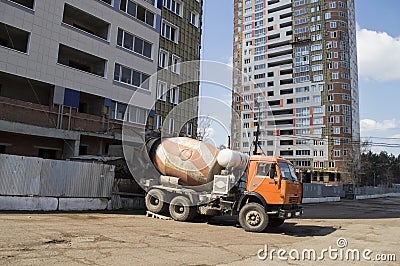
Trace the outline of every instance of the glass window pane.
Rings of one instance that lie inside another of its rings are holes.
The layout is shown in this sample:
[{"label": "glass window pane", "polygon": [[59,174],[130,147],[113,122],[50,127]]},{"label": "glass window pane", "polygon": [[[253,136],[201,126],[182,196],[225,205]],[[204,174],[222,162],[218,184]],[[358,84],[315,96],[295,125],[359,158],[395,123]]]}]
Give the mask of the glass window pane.
[{"label": "glass window pane", "polygon": [[114,76],[114,80],[119,81],[120,81],[120,66],[119,64],[115,64]]},{"label": "glass window pane", "polygon": [[127,13],[131,15],[136,17],[136,4],[130,1],[128,1],[128,8]]},{"label": "glass window pane", "polygon": [[143,55],[149,58],[151,58],[152,54],[152,45],[150,43],[146,42],[144,42],[144,46]]},{"label": "glass window pane", "polygon": [[154,25],[154,14],[148,11],[146,13],[146,23],[149,25],[153,27]]},{"label": "glass window pane", "polygon": [[135,38],[135,42],[134,51],[140,54],[143,54],[143,40],[139,39],[140,38]]},{"label": "glass window pane", "polygon": [[150,90],[149,89],[149,80],[150,76],[145,74],[142,74],[142,83],[141,87],[144,89]]},{"label": "glass window pane", "polygon": [[133,72],[129,69],[124,67],[122,67],[122,73],[121,82],[127,83],[128,84],[132,84],[131,77],[131,72]]},{"label": "glass window pane", "polygon": [[124,120],[125,113],[126,111],[127,105],[119,103],[117,105],[117,119],[122,120]]},{"label": "glass window pane", "polygon": [[133,83],[131,83],[135,86],[139,87],[141,83],[141,73],[137,72],[138,71],[133,71]]},{"label": "glass window pane", "polygon": [[136,17],[140,20],[144,22],[145,22],[146,11],[145,8],[144,8],[141,6],[137,6],[137,13]]},{"label": "glass window pane", "polygon": [[122,46],[123,35],[123,31],[119,28],[118,29],[117,44],[117,45]]},{"label": "glass window pane", "polygon": [[128,49],[133,50],[133,36],[129,34],[125,33],[124,38],[124,47]]},{"label": "glass window pane", "polygon": [[116,111],[116,103],[113,101],[110,107],[109,112],[109,118],[111,119],[115,119]]},{"label": "glass window pane", "polygon": [[125,11],[126,11],[126,1],[128,0],[121,0],[120,6],[120,10]]}]

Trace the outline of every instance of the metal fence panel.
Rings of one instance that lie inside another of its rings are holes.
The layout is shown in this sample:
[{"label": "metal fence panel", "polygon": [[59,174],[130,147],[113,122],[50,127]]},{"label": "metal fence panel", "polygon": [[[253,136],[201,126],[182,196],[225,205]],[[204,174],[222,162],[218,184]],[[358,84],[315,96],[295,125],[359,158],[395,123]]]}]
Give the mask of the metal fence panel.
[{"label": "metal fence panel", "polygon": [[86,197],[90,198],[107,197],[111,197],[114,177],[114,166],[94,163],[88,163],[65,161],[44,160],[42,170],[40,196],[67,197]]},{"label": "metal fence panel", "polygon": [[18,156],[12,155],[6,155],[0,154],[0,195],[20,196],[27,195],[39,195],[40,185],[40,175],[42,164],[42,159],[38,158]]}]

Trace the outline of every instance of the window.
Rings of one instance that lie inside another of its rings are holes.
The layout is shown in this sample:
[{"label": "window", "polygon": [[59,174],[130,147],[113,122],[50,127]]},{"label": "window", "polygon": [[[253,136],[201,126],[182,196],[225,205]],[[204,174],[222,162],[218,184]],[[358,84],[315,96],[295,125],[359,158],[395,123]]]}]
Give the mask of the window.
[{"label": "window", "polygon": [[313,118],[313,125],[323,125],[323,118],[321,117],[317,117]]},{"label": "window", "polygon": [[152,59],[152,53],[153,45],[150,43],[125,31],[119,28],[118,27],[117,44],[117,45],[144,56],[147,58]]},{"label": "window", "polygon": [[312,67],[312,71],[322,71],[323,69],[323,65],[321,64],[317,65],[313,65]]},{"label": "window", "polygon": [[7,24],[1,23],[0,21],[0,46],[6,47],[10,49],[16,50],[27,54],[29,46],[30,33],[20,29]]},{"label": "window", "polygon": [[191,123],[187,123],[185,126],[185,132],[186,136],[191,137],[192,137],[193,133],[193,124]]},{"label": "window", "polygon": [[175,74],[180,74],[180,65],[181,59],[175,55],[172,55],[172,72],[177,73]]},{"label": "window", "polygon": [[305,14],[309,13],[308,12],[308,8],[304,8],[299,10],[294,11],[294,16],[299,16]]},{"label": "window", "polygon": [[170,92],[170,103],[174,104],[178,104],[179,102],[179,87],[171,87]]},{"label": "window", "polygon": [[339,78],[339,73],[332,73],[332,79],[336,80],[337,79]]},{"label": "window", "polygon": [[340,157],[341,152],[339,151],[341,150],[334,150],[334,157]]},{"label": "window", "polygon": [[314,75],[313,78],[314,82],[324,81],[323,80],[323,75]]},{"label": "window", "polygon": [[333,134],[340,134],[341,130],[340,131],[340,127],[333,127]]},{"label": "window", "polygon": [[169,64],[169,53],[167,51],[160,49],[159,56],[159,67],[163,68],[167,68]]},{"label": "window", "polygon": [[182,16],[182,3],[180,1],[172,0],[164,0],[163,3],[164,7],[171,11],[172,12],[180,16]]},{"label": "window", "polygon": [[144,124],[146,124],[147,112],[146,110],[135,106],[129,106],[128,111],[129,109],[128,115],[129,113],[129,121],[133,123]]},{"label": "window", "polygon": [[294,7],[300,6],[306,4],[307,2],[307,0],[298,0],[300,1],[295,1],[293,5],[294,5]]},{"label": "window", "polygon": [[311,46],[311,51],[315,51],[322,50],[322,44],[315,44]]},{"label": "window", "polygon": [[178,28],[169,23],[165,21],[163,21],[161,27],[161,36],[167,39],[176,43],[178,43],[179,39],[179,32]]},{"label": "window", "polygon": [[14,2],[25,7],[30,9],[34,9],[34,0],[10,0],[8,1]]},{"label": "window", "polygon": [[319,95],[315,96],[313,96],[313,102],[317,103],[321,102],[321,96]]},{"label": "window", "polygon": [[264,16],[263,12],[257,12],[259,13],[255,13],[255,20],[258,20],[263,18]]},{"label": "window", "polygon": [[316,54],[318,55],[313,55],[311,60],[313,61],[317,61],[322,60],[322,54]]},{"label": "window", "polygon": [[189,21],[190,23],[196,27],[199,27],[199,14],[192,12],[190,12]]},{"label": "window", "polygon": [[166,101],[167,84],[166,82],[158,81],[157,95],[157,99],[164,101]]},{"label": "window", "polygon": [[258,64],[260,65],[255,65],[254,68],[254,70],[258,70],[265,69],[266,68],[266,64]]},{"label": "window", "polygon": [[336,8],[336,2],[330,2],[329,5],[330,8]]},{"label": "window", "polygon": [[299,87],[295,88],[295,92],[297,93],[301,93],[310,92],[310,90],[309,86],[305,86],[307,87]]},{"label": "window", "polygon": [[175,130],[175,122],[173,118],[169,118],[168,131],[169,134],[173,134]]},{"label": "window", "polygon": [[331,18],[331,13],[330,12],[326,12],[325,14],[325,18],[326,20]]},{"label": "window", "polygon": [[322,114],[323,112],[323,108],[320,106],[315,106],[313,109],[313,114]]},{"label": "window", "polygon": [[142,88],[148,90],[149,86],[148,82],[144,82],[151,76],[148,75],[135,70],[121,65],[116,63],[115,65],[114,76],[114,80],[120,82]]},{"label": "window", "polygon": [[120,10],[125,12],[143,22],[153,27],[154,27],[154,21],[155,15],[151,12],[142,6],[133,2],[130,0],[121,0],[120,6]]},{"label": "window", "polygon": [[311,100],[310,99],[309,97],[299,97],[301,98],[296,98],[296,103],[307,103]]},{"label": "window", "polygon": [[163,119],[161,115],[155,115],[154,122],[154,129],[162,129],[163,121]]},{"label": "window", "polygon": [[127,109],[127,105],[125,104],[113,101],[112,102],[112,103],[109,110],[109,118],[119,120],[127,120],[125,114]]},{"label": "window", "polygon": [[297,77],[294,79],[294,83],[297,83],[295,84],[300,83],[309,82],[310,80],[310,76],[299,76],[301,77]]}]

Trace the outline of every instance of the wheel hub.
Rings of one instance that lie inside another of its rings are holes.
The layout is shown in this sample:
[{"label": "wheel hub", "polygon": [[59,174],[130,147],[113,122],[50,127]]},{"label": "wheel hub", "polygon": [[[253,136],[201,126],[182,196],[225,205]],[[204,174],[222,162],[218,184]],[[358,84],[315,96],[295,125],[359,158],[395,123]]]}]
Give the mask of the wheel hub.
[{"label": "wheel hub", "polygon": [[259,213],[255,211],[251,211],[246,215],[246,219],[249,225],[254,226],[255,226],[259,225],[261,221],[261,217]]}]

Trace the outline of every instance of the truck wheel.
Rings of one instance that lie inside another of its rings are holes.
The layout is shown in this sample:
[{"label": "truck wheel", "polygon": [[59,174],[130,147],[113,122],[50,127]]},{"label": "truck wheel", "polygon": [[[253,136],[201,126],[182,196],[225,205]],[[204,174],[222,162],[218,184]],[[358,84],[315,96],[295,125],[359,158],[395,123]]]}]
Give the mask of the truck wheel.
[{"label": "truck wheel", "polygon": [[174,198],[173,198],[170,204],[169,209],[170,214],[173,219],[177,221],[183,221],[181,222],[193,220],[192,219],[196,216],[196,208],[190,206],[191,204],[190,200],[187,198],[183,196],[178,196]]},{"label": "truck wheel", "polygon": [[239,222],[242,227],[245,231],[252,232],[262,232],[268,225],[268,215],[267,215],[263,206],[257,203],[248,203],[240,210],[239,215]]},{"label": "truck wheel", "polygon": [[269,220],[268,226],[274,227],[278,227],[282,225],[284,223],[285,219],[275,218],[273,218]]},{"label": "truck wheel", "polygon": [[148,211],[152,212],[157,214],[166,211],[168,207],[165,201],[166,195],[165,197],[165,192],[159,189],[151,189],[147,194],[145,198],[145,204]]}]

